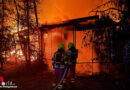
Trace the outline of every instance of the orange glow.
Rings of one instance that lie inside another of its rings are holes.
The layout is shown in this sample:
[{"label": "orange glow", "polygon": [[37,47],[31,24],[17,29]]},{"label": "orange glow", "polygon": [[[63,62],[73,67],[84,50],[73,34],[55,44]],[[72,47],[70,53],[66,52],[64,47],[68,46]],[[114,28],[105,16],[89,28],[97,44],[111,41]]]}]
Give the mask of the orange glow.
[{"label": "orange glow", "polygon": [[[65,50],[69,49],[68,48],[67,45],[69,42],[73,42],[73,32],[71,31],[66,31],[62,28],[63,29],[59,28],[61,29],[56,29],[52,31],[48,32],[48,37],[46,38],[44,38],[44,46],[42,46],[46,49],[44,50],[45,58],[47,59],[46,63],[49,65],[49,69],[52,70],[53,70],[52,64],[52,60],[51,60],[54,53],[57,49],[59,43],[63,43],[65,46]],[[92,64],[89,62],[92,62],[92,54],[93,56],[93,58],[97,58],[97,56],[94,50],[93,49],[93,54],[92,52],[92,43],[86,47],[83,47],[82,49],[83,44],[82,46],[82,40],[84,33],[81,31],[77,31],[76,34],[77,34],[76,37],[76,46],[79,52],[78,59],[77,58],[77,63],[78,63],[83,62],[88,62],[90,63],[78,64],[77,64],[76,69],[77,74],[86,74],[91,75],[92,73]],[[99,63],[94,63],[93,66],[93,73],[99,73]],[[91,36],[92,35],[89,35],[87,39],[88,44]],[[45,33],[44,35],[46,35]]]},{"label": "orange glow", "polygon": [[[60,22],[77,18],[86,17],[91,16],[88,14],[93,8],[97,8],[96,7],[110,0],[41,0],[41,2],[39,6],[38,7],[38,13],[40,13],[38,17],[39,19],[39,23],[42,24],[50,24]],[[44,55],[47,60],[46,59],[46,63],[49,65],[49,69],[52,70],[53,70],[52,63],[51,59],[54,53],[57,49],[57,47],[59,43],[63,43],[65,46],[65,50],[67,50],[67,45],[69,42],[73,42],[73,35],[72,31],[66,31],[62,28],[59,28],[43,34],[43,46],[45,55]],[[76,40],[76,47],[79,51],[79,55],[77,61],[78,63],[83,62],[92,62],[92,57],[97,59],[97,55],[93,49],[92,53],[92,43],[89,43],[90,37],[92,36],[88,36],[88,38],[86,39],[89,44],[87,47],[83,47],[82,49],[82,40],[84,33],[82,32],[77,31]],[[96,73],[100,72],[99,65],[99,63],[95,63],[92,65],[92,63],[86,63],[82,64],[77,64],[76,69],[77,73],[80,74],[87,74],[91,75],[92,73],[92,67],[93,65],[93,72]],[[10,53],[16,53],[18,56],[19,55],[23,55],[22,51],[18,51],[17,53],[16,52],[17,51],[13,51]],[[17,28],[16,27],[12,33],[16,33],[18,32]],[[19,31],[21,31],[26,29],[28,28],[21,29],[21,27]],[[32,61],[36,58],[32,57],[31,58]],[[31,42],[33,39],[31,36],[30,38]],[[96,13],[91,13],[91,15],[94,15]],[[100,10],[106,9],[103,7]],[[117,13],[119,12],[114,11]],[[86,23],[81,23],[84,24]],[[95,60],[94,62],[96,62]]]},{"label": "orange glow", "polygon": [[[39,8],[38,8],[40,13],[39,15],[40,21],[39,19],[40,24],[51,23],[55,23],[67,20],[78,18],[90,16],[89,14],[88,16],[88,12],[92,10],[92,9],[97,7],[97,6],[102,4],[110,0],[42,0],[40,6],[39,4]],[[96,13],[92,13],[91,15],[95,14]]]},{"label": "orange glow", "polygon": [[22,50],[13,50],[10,52],[10,56],[8,58],[7,56],[7,61],[12,62],[17,62],[17,60],[21,61],[25,61],[25,58],[24,58]]},{"label": "orange glow", "polygon": [[10,52],[11,56],[15,54],[20,55],[18,56],[22,56],[23,55],[22,50],[19,50],[15,51],[17,50],[13,50]]},{"label": "orange glow", "polygon": [[48,33],[45,33],[44,36],[44,38],[48,38]]},{"label": "orange glow", "polygon": [[[40,24],[51,24],[60,22],[77,18],[86,17],[91,16],[96,14],[97,13],[92,13],[88,14],[90,11],[98,6],[103,4],[109,1],[110,0],[42,0],[41,4],[40,4],[38,9],[39,9],[40,14],[39,15],[40,21],[39,19]],[[45,58],[47,58],[47,62],[45,63],[48,63],[50,70],[53,70],[52,65],[51,59],[54,53],[57,49],[57,47],[59,43],[63,43],[66,47],[65,48],[67,51],[67,45],[69,41],[73,42],[73,33],[70,31],[66,31],[62,29],[64,28],[58,28],[60,29],[56,29],[50,32],[47,33],[49,34],[44,34],[43,48],[46,50],[44,50],[45,54]],[[92,53],[92,43],[89,43],[90,36],[89,36],[86,41],[90,44],[86,47],[82,48],[82,44],[83,32],[77,32],[76,40],[76,44],[77,48],[79,51],[79,55],[77,61],[78,62],[92,62],[92,57],[94,58],[98,58],[98,57],[93,49],[93,55]],[[96,73],[100,72],[100,68],[99,63],[93,63],[93,66],[92,63],[86,63],[84,64],[77,64],[76,69],[77,73],[83,74],[87,74],[91,75],[92,73],[92,65],[93,67],[93,72]],[[115,6],[114,4],[110,4],[106,7],[104,7],[104,6],[99,9],[101,11],[109,8],[110,6],[114,8]],[[115,20],[115,18],[113,16],[109,15],[114,21],[118,22],[121,20]],[[118,14],[119,13],[115,11],[113,12]],[[98,14],[101,18],[101,14],[102,13]],[[96,60],[98,61],[93,61],[96,62],[101,60]],[[120,15],[116,15],[118,16]]]}]

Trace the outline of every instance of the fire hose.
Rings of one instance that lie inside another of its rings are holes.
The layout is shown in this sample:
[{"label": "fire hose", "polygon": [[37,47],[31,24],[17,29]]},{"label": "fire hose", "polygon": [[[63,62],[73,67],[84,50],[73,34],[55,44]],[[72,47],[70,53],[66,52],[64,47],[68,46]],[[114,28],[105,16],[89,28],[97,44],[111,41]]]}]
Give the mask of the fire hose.
[{"label": "fire hose", "polygon": [[66,67],[63,75],[61,79],[55,88],[51,89],[53,90],[56,90],[57,88],[62,82],[67,72],[68,68]]}]

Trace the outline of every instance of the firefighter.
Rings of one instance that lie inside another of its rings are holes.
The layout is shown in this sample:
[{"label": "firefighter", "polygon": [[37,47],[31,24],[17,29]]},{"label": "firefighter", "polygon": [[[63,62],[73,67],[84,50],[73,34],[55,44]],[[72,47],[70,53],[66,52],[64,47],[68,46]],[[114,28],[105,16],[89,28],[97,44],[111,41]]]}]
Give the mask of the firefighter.
[{"label": "firefighter", "polygon": [[[66,56],[64,48],[64,46],[61,42],[61,44],[59,44],[58,49],[54,54],[54,56],[52,58],[52,62],[54,70],[55,74],[54,72],[55,76],[54,79],[54,83],[51,85],[54,87],[58,84],[61,79],[64,72],[65,64],[64,66],[65,61],[64,63]],[[58,87],[58,89],[62,89],[63,87],[63,86],[61,83]]]},{"label": "firefighter", "polygon": [[67,55],[69,67],[68,69],[70,70],[71,80],[72,85],[74,85],[75,81],[75,72],[76,62],[78,55],[78,50],[77,50],[72,42],[71,41],[68,45]]}]

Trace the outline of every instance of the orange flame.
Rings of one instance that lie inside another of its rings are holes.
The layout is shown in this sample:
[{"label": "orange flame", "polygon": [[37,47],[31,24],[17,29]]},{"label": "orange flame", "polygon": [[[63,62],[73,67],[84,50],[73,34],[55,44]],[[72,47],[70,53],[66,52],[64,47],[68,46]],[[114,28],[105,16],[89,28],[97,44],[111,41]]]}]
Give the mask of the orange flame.
[{"label": "orange flame", "polygon": [[[77,39],[76,40],[77,44],[76,42],[76,48],[78,49],[79,53],[77,61],[77,63],[79,63],[81,64],[77,64],[76,69],[77,73],[84,74],[89,74],[89,75],[93,73],[91,72],[98,73],[99,71],[99,65],[98,63],[94,63],[92,67],[92,56],[93,58],[97,58],[95,51],[93,49],[93,53],[92,51],[92,43],[86,47],[82,47],[84,48],[80,47],[82,46],[82,40],[84,33],[80,31],[77,31],[76,34],[77,34],[76,37]],[[46,38],[44,38],[44,44],[45,52],[44,50],[45,55],[45,59],[46,57],[47,59],[46,63],[49,65],[49,69],[52,70],[53,70],[52,63],[51,59],[54,53],[57,49],[59,43],[63,43],[65,46],[65,50],[67,50],[67,45],[69,42],[73,42],[73,35],[72,33],[74,32],[70,31],[64,31],[62,28],[62,32],[60,28],[58,31],[58,29],[56,30],[55,28],[55,31],[52,31],[48,32],[48,37]],[[89,43],[90,36],[88,36],[87,41]],[[93,66],[93,70],[92,72],[92,68]],[[43,34],[46,35],[46,34],[47,33]],[[81,62],[86,62],[84,63]]]}]

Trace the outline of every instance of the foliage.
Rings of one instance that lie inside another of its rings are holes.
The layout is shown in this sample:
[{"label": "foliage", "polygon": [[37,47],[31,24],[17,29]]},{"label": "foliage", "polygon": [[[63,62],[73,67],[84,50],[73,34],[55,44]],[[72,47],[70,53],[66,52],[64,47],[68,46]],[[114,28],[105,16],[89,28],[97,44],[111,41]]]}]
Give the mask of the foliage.
[{"label": "foliage", "polygon": [[[97,16],[98,14],[100,17],[95,23],[95,28],[92,29],[94,36],[93,34],[93,39],[91,40],[95,49],[95,50],[98,54],[102,62],[104,61],[110,63],[108,62],[113,62],[113,64],[119,63],[123,62],[123,49],[125,45],[125,44],[130,38],[129,33],[130,35],[129,28],[130,27],[128,22],[129,14],[128,7],[126,2],[128,1],[126,0],[110,0],[104,4],[99,6],[91,11],[90,12],[90,13],[95,12]],[[101,10],[102,8],[103,6],[105,9],[106,10]],[[111,4],[110,6],[108,5]],[[84,37],[86,38],[85,35]]]},{"label": "foliage", "polygon": [[13,48],[12,43],[14,41],[14,37],[11,33],[11,29],[12,29],[10,25],[9,23],[8,25],[9,14],[12,14],[13,12],[13,10],[9,8],[10,4],[10,0],[0,0],[0,23],[1,21],[0,26],[0,59],[3,60],[4,58],[4,60],[8,57],[9,53],[8,52]]}]

